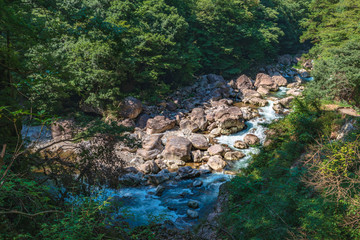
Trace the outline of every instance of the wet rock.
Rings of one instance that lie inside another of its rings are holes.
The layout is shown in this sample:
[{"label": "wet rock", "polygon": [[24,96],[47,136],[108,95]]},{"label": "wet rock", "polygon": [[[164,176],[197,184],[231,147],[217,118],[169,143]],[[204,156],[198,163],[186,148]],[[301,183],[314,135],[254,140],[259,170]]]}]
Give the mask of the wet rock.
[{"label": "wet rock", "polygon": [[142,111],[143,110],[143,106],[140,100],[137,99],[133,97],[126,97],[118,106],[119,111],[119,116],[123,118],[135,119]]},{"label": "wet rock", "polygon": [[147,161],[136,168],[138,169],[138,170],[145,174],[147,174],[158,173],[160,170],[158,166],[155,161]]},{"label": "wet rock", "polygon": [[171,160],[178,160],[187,161],[191,160],[191,149],[192,145],[190,141],[187,139],[183,137],[175,137],[177,136],[170,138],[166,143],[165,149],[163,153],[164,159]]},{"label": "wet rock", "polygon": [[234,161],[236,161],[246,156],[245,155],[245,154],[241,152],[237,151],[233,151],[235,152],[229,152],[225,153],[225,157],[224,155],[225,160]]},{"label": "wet rock", "polygon": [[200,204],[199,202],[194,200],[190,200],[187,204],[189,208],[195,209],[199,208]]},{"label": "wet rock", "polygon": [[207,150],[209,147],[209,143],[205,136],[200,134],[194,134],[196,135],[192,135],[189,139],[191,142],[193,147],[197,149],[203,150]]},{"label": "wet rock", "polygon": [[147,126],[147,132],[148,134],[161,133],[171,129],[175,127],[176,122],[175,120],[171,120],[162,116],[157,116],[153,118],[148,120],[147,123],[146,128]]},{"label": "wet rock", "polygon": [[252,134],[248,134],[244,137],[244,141],[246,144],[252,146],[250,145],[255,145],[260,143],[260,140],[256,135]]},{"label": "wet rock", "polygon": [[200,180],[195,180],[192,184],[193,187],[201,187],[203,184],[204,183]]},{"label": "wet rock", "polygon": [[310,76],[310,74],[306,71],[308,70],[302,69],[298,70],[299,73],[302,78],[309,78]]},{"label": "wet rock", "polygon": [[190,179],[195,178],[200,176],[200,172],[198,170],[194,169],[189,166],[185,166],[187,167],[180,167],[178,171],[178,176],[179,174],[180,179]]},{"label": "wet rock", "polygon": [[208,163],[207,163],[211,169],[216,170],[214,171],[219,171],[223,169],[226,165],[226,163],[222,158],[221,156],[217,155],[215,156],[211,156],[209,159]]},{"label": "wet rock", "polygon": [[192,219],[197,219],[199,216],[198,212],[193,210],[189,210],[191,209],[187,210],[187,216]]},{"label": "wet rock", "polygon": [[164,186],[160,185],[156,188],[155,193],[156,196],[161,196],[165,190],[166,188]]},{"label": "wet rock", "polygon": [[148,180],[150,184],[157,185],[161,184],[171,179],[171,173],[166,169],[164,169],[159,172],[160,173],[148,175]]},{"label": "wet rock", "polygon": [[272,80],[279,86],[286,86],[288,84],[287,79],[279,74],[278,74],[274,76],[272,76]]},{"label": "wet rock", "polygon": [[248,147],[248,146],[244,141],[238,140],[234,143],[234,147],[240,149],[247,149]]},{"label": "wet rock", "polygon": [[144,176],[140,173],[134,174],[136,173],[130,173],[123,175],[120,179],[119,177],[119,182],[121,185],[135,187],[133,186],[137,186],[141,184],[143,177]]},{"label": "wet rock", "polygon": [[224,153],[224,149],[220,144],[216,144],[214,145],[209,148],[208,147],[208,151],[211,156],[216,155],[222,155]]}]

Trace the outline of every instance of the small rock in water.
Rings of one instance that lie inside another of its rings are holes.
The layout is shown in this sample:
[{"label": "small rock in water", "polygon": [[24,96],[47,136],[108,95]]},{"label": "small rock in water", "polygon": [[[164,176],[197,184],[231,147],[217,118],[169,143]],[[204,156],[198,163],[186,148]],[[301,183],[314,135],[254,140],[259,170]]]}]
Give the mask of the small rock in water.
[{"label": "small rock in water", "polygon": [[200,205],[198,201],[192,200],[190,200],[187,205],[188,205],[188,207],[195,209],[199,208],[199,204]]},{"label": "small rock in water", "polygon": [[195,180],[192,185],[194,186],[192,187],[201,187],[203,184],[204,183],[200,180]]},{"label": "small rock in water", "polygon": [[157,196],[161,196],[165,190],[165,187],[161,185],[160,185],[156,188],[155,195]]},{"label": "small rock in water", "polygon": [[199,215],[197,211],[191,210],[189,210],[191,209],[187,210],[187,216],[192,219],[195,219],[199,217]]},{"label": "small rock in water", "polygon": [[248,148],[248,146],[244,141],[238,140],[234,143],[234,147],[240,149],[244,149]]}]

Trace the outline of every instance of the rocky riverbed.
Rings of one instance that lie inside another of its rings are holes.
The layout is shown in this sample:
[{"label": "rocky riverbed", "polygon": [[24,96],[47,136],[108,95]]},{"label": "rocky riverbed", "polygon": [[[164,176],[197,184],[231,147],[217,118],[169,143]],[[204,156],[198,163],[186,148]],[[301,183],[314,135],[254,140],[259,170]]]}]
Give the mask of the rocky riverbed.
[{"label": "rocky riverbed", "polygon": [[[139,144],[130,146],[118,141],[115,148],[116,154],[123,161],[121,164],[97,163],[99,169],[106,169],[106,174],[122,171],[119,179],[120,189],[106,188],[97,191],[99,200],[109,199],[113,205],[119,206],[117,217],[123,216],[123,210],[130,214],[128,220],[131,225],[138,226],[159,218],[168,219],[180,228],[190,227],[210,213],[217,199],[220,186],[247,165],[253,153],[257,152],[262,145],[271,144],[266,135],[271,134],[264,125],[272,122],[289,112],[289,108],[294,97],[302,96],[303,84],[309,76],[305,69],[297,70],[290,67],[300,59],[287,55],[279,57],[278,64],[261,69],[254,80],[245,75],[229,81],[218,75],[211,74],[200,77],[194,85],[180,89],[156,106],[145,105],[135,98],[129,96],[121,103],[122,113],[116,117],[117,124],[129,127],[133,127],[135,131],[126,133],[126,137]],[[51,128],[51,139],[48,132],[42,137],[43,141],[32,146],[38,149],[51,144],[50,151],[75,151],[81,146],[92,145],[92,139],[76,143],[62,142],[61,140],[73,138],[77,123],[69,119],[56,122]],[[30,128],[31,137],[38,136],[39,129]],[[92,112],[91,108],[83,111]],[[29,135],[24,130],[23,135]],[[109,118],[105,121],[115,120]]]}]

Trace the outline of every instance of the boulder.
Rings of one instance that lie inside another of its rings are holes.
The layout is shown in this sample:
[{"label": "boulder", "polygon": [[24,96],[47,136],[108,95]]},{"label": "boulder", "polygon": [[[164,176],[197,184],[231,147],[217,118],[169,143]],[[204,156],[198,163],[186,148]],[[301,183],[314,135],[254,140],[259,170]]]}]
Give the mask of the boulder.
[{"label": "boulder", "polygon": [[258,92],[255,90],[250,89],[246,89],[242,91],[243,98],[262,98],[262,95]]},{"label": "boulder", "polygon": [[155,174],[159,172],[160,170],[158,166],[155,161],[146,161],[145,163],[140,165],[140,166],[137,167],[138,170],[145,174]]},{"label": "boulder", "polygon": [[266,87],[262,86],[260,86],[257,90],[257,92],[261,94],[263,96],[265,96],[270,94],[270,89]]},{"label": "boulder", "polygon": [[205,165],[201,165],[199,168],[200,171],[211,171],[211,169],[208,164],[203,164]]},{"label": "boulder", "polygon": [[200,163],[201,161],[202,156],[203,158],[203,153],[199,150],[195,150],[197,151],[192,151],[192,155],[193,161],[196,163]]},{"label": "boulder", "polygon": [[252,146],[250,145],[255,145],[260,143],[260,140],[256,135],[252,134],[248,134],[244,137],[244,141],[246,144]]},{"label": "boulder", "polygon": [[216,122],[218,127],[221,129],[221,133],[224,134],[228,135],[234,133],[235,133],[241,130],[245,127],[244,119],[243,118],[241,109],[237,107],[228,107],[219,110],[215,112],[214,118]]},{"label": "boulder", "polygon": [[287,95],[291,95],[295,97],[298,97],[302,95],[302,90],[294,88],[291,89],[286,92]]},{"label": "boulder", "polygon": [[156,196],[161,196],[165,190],[166,188],[164,186],[160,185],[156,188],[155,193]]},{"label": "boulder", "polygon": [[178,172],[180,179],[190,179],[194,178],[199,177],[201,173],[200,172],[199,170],[194,169],[189,166],[185,166],[187,167],[180,167],[178,171]]},{"label": "boulder", "polygon": [[194,108],[189,115],[191,121],[197,124],[198,128],[203,131],[206,130],[207,124],[206,116],[205,113],[204,109],[200,108]]},{"label": "boulder", "polygon": [[268,103],[268,101],[260,98],[254,97],[256,98],[247,98],[243,99],[243,102],[249,104],[255,105],[261,107],[263,107],[267,105]]},{"label": "boulder", "polygon": [[194,122],[190,120],[186,119],[182,119],[179,124],[181,130],[187,130],[194,133],[198,131],[199,130],[199,126]]},{"label": "boulder", "polygon": [[284,112],[284,108],[279,102],[275,102],[273,105],[273,107],[272,107],[274,111],[278,114],[283,114]]},{"label": "boulder", "polygon": [[274,76],[272,76],[272,80],[279,86],[287,86],[288,83],[286,78],[279,74],[278,74]]},{"label": "boulder", "polygon": [[242,107],[239,109],[241,109],[243,116],[244,119],[246,120],[250,120],[259,116],[259,113],[257,109],[255,109],[248,107]]},{"label": "boulder", "polygon": [[119,110],[119,116],[123,118],[127,118],[134,119],[142,112],[143,108],[141,101],[133,97],[128,97],[123,100],[123,102],[122,100],[118,106]]},{"label": "boulder", "polygon": [[145,150],[147,149],[138,149],[136,154],[141,157],[146,161],[148,160],[152,160],[156,159],[161,152],[161,150],[157,149]]},{"label": "boulder", "polygon": [[269,75],[263,73],[259,73],[258,75],[257,73],[255,84],[254,84],[258,89],[261,85],[262,86],[266,87],[272,91],[276,91],[278,90],[278,86],[274,81]]},{"label": "boulder", "polygon": [[209,148],[208,147],[208,151],[211,156],[218,155],[222,155],[224,153],[224,149],[220,144],[216,144],[214,145]]},{"label": "boulder", "polygon": [[189,200],[189,202],[187,204],[189,208],[195,209],[199,208],[200,205],[198,201],[194,200]]},{"label": "boulder", "polygon": [[217,155],[215,156],[211,156],[209,159],[208,163],[207,163],[210,168],[216,171],[220,171],[221,170],[226,166],[226,162],[223,160],[221,156]]},{"label": "boulder", "polygon": [[136,125],[136,126],[142,129],[146,127],[147,123],[147,122],[150,117],[148,114],[142,114],[137,118]]},{"label": "boulder", "polygon": [[279,100],[279,102],[283,107],[288,108],[290,107],[290,103],[294,100],[294,97],[292,96],[290,96]]},{"label": "boulder", "polygon": [[171,160],[178,160],[187,161],[191,160],[191,149],[192,145],[191,142],[187,139],[183,137],[179,137],[175,136],[176,137],[171,137],[166,143],[165,149],[163,152],[164,159]]},{"label": "boulder", "polygon": [[177,121],[168,119],[163,116],[157,116],[151,119],[148,119],[146,127],[147,129],[147,134],[162,133],[175,127]]},{"label": "boulder", "polygon": [[224,155],[225,160],[234,161],[236,161],[246,156],[245,155],[245,154],[241,152],[237,151],[233,151],[235,152],[229,152],[225,153],[225,157]]},{"label": "boulder", "polygon": [[158,185],[167,181],[170,179],[170,172],[166,169],[164,169],[159,172],[160,173],[147,175],[149,183],[154,185]]},{"label": "boulder", "polygon": [[178,170],[180,166],[184,166],[187,164],[184,161],[180,160],[165,160],[163,161],[170,170]]},{"label": "boulder", "polygon": [[248,146],[244,141],[238,140],[234,143],[234,147],[240,149],[247,149],[248,147]]},{"label": "boulder", "polygon": [[163,145],[162,144],[161,139],[163,135],[164,134],[151,134],[153,135],[149,135],[143,139],[142,144],[142,148],[148,150],[157,149],[161,150],[163,149]]},{"label": "boulder", "polygon": [[195,180],[192,184],[193,187],[201,187],[203,184],[204,183],[200,180]]},{"label": "boulder", "polygon": [[199,215],[197,211],[191,210],[189,210],[191,209],[187,210],[187,216],[192,219],[195,219],[199,217]]},{"label": "boulder", "polygon": [[241,90],[248,89],[253,89],[254,87],[254,85],[250,78],[245,75],[242,75],[237,79],[235,84],[237,89]]},{"label": "boulder", "polygon": [[133,186],[137,186],[141,184],[143,177],[144,176],[140,173],[134,174],[136,173],[128,173],[119,178],[119,182],[121,185],[135,187]]},{"label": "boulder", "polygon": [[192,135],[189,139],[191,142],[193,147],[197,149],[203,150],[207,150],[209,147],[209,143],[205,136],[200,134],[194,134],[196,135]]}]

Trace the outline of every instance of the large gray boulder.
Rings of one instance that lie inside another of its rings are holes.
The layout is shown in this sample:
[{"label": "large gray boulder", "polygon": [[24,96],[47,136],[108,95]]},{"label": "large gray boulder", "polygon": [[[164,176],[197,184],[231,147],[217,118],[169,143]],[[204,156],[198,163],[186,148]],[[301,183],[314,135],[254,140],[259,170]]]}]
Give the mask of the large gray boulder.
[{"label": "large gray boulder", "polygon": [[272,80],[279,86],[287,86],[288,82],[286,78],[279,74],[275,74],[277,75],[272,76]]},{"label": "large gray boulder", "polygon": [[119,116],[123,118],[127,118],[134,119],[142,112],[143,108],[141,101],[133,97],[128,97],[123,100],[123,102],[122,100],[118,106],[119,112]]},{"label": "large gray boulder", "polygon": [[224,159],[230,161],[236,161],[246,156],[245,155],[245,154],[241,152],[237,151],[233,151],[235,152],[229,152],[225,153]]},{"label": "large gray boulder", "polygon": [[191,136],[190,136],[189,140],[191,141],[193,147],[197,149],[203,150],[207,150],[209,147],[209,143],[205,136],[200,134],[195,134]]},{"label": "large gray boulder", "polygon": [[248,89],[253,89],[254,87],[254,85],[250,78],[245,75],[241,75],[236,81],[235,86],[236,84],[237,89],[241,90]]},{"label": "large gray boulder", "polygon": [[256,135],[252,134],[248,134],[244,137],[244,141],[246,144],[252,146],[250,145],[255,145],[260,143],[260,140]]},{"label": "large gray boulder", "polygon": [[245,127],[245,123],[243,117],[241,109],[237,107],[227,107],[229,108],[224,108],[219,110],[215,112],[214,118],[216,122],[218,127],[221,129],[221,133],[227,135],[240,131]]},{"label": "large gray boulder", "polygon": [[216,155],[222,155],[224,153],[224,149],[220,144],[216,144],[214,145],[209,148],[208,147],[208,151],[211,156]]},{"label": "large gray boulder", "polygon": [[263,73],[259,73],[258,75],[257,73],[255,84],[254,84],[258,89],[261,86],[268,88],[273,91],[277,91],[278,90],[278,86],[274,81],[269,75]]},{"label": "large gray boulder", "polygon": [[198,128],[203,131],[206,130],[207,124],[206,116],[205,113],[204,109],[200,108],[194,108],[189,115],[190,119],[193,123],[197,124]]},{"label": "large gray boulder", "polygon": [[179,137],[175,136],[176,137],[171,137],[166,143],[165,149],[163,152],[164,159],[171,160],[178,160],[187,161],[191,160],[191,149],[192,145],[191,142],[187,139],[183,137]]},{"label": "large gray boulder", "polygon": [[221,171],[226,166],[226,162],[223,160],[221,156],[217,155],[216,156],[212,156],[210,157],[208,162],[207,165],[212,169],[216,171]]},{"label": "large gray boulder", "polygon": [[146,130],[148,134],[161,133],[162,133],[175,127],[176,123],[176,121],[175,120],[171,120],[162,116],[156,116],[156,117],[149,119],[148,119],[146,127],[147,127],[147,130]]}]

